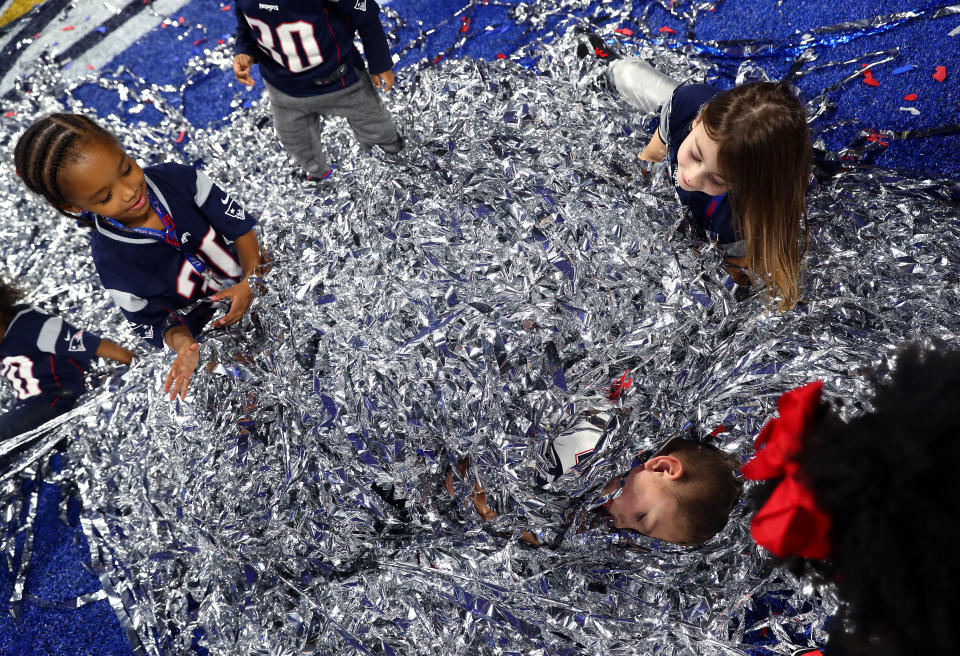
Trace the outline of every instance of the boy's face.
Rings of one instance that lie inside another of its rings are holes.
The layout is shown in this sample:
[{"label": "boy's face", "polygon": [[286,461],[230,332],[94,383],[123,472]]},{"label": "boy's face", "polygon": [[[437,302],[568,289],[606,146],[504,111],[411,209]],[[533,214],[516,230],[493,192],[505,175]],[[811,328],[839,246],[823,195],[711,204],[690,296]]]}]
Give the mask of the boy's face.
[{"label": "boy's face", "polygon": [[683,474],[683,463],[673,456],[657,456],[632,469],[627,478],[621,494],[611,502],[607,509],[614,519],[616,527],[620,529],[631,529],[650,537],[673,543],[683,544],[686,539],[686,526],[680,514],[677,499],[671,488]]},{"label": "boy's face", "polygon": [[687,191],[698,191],[711,196],[719,195],[728,191],[728,184],[721,174],[718,162],[719,144],[707,134],[702,122],[698,116],[690,133],[681,144],[677,156],[677,181],[680,187]]},{"label": "boy's face", "polygon": [[111,139],[97,139],[83,145],[81,158],[67,165],[62,174],[64,196],[69,200],[63,209],[74,212],[89,211],[115,220],[126,225],[137,225],[145,222],[152,210],[146,195],[146,183],[142,169]]}]

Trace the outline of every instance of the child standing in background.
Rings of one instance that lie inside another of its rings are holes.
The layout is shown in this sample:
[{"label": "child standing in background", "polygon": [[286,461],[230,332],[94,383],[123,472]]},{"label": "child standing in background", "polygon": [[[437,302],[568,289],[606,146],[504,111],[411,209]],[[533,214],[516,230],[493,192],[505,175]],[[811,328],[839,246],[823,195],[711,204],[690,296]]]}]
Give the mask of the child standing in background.
[{"label": "child standing in background", "polygon": [[111,341],[77,328],[57,317],[46,314],[26,304],[19,303],[22,293],[7,282],[0,281],[0,374],[11,383],[17,398],[15,406],[0,417],[0,441],[29,431],[70,410],[84,391],[85,385],[84,377],[93,357],[101,357],[129,365],[132,361],[133,353]]},{"label": "child standing in background", "polygon": [[[322,116],[333,115],[345,117],[362,145],[367,148],[379,145],[386,153],[397,154],[404,145],[390,114],[374,89],[374,85],[387,91],[394,85],[393,62],[379,15],[379,7],[374,0],[300,0],[268,4],[252,0],[237,0],[236,5],[237,24],[236,53],[233,65],[235,76],[240,83],[253,87],[254,81],[250,75],[252,63],[259,64],[270,97],[276,131],[284,146],[314,180],[324,179],[332,172],[321,143]],[[353,44],[354,30],[359,34],[372,74],[367,76],[362,59]]]},{"label": "child standing in background", "polygon": [[[739,274],[742,269],[763,283],[767,294],[780,296],[779,309],[787,312],[799,300],[799,274],[809,241],[806,194],[812,168],[812,151],[804,108],[785,84],[767,82],[746,84],[726,91],[704,84],[680,84],[638,59],[622,59],[591,33],[586,38],[594,54],[608,63],[606,74],[609,83],[629,104],[646,113],[660,109],[660,125],[639,158],[656,163],[669,156],[670,170],[679,199],[689,211],[691,219],[724,252],[729,271],[739,282],[746,283],[749,279]],[[589,52],[584,43],[579,53],[584,56]]]},{"label": "child standing in background", "polygon": [[[200,357],[196,337],[215,313],[208,301],[229,300],[231,310],[212,323],[216,328],[237,323],[253,301],[248,279],[262,262],[254,218],[246,214],[241,204],[217,186],[205,173],[183,165],[171,163],[142,168],[123,151],[112,135],[85,116],[57,113],[33,123],[19,139],[15,152],[16,170],[26,185],[65,215],[85,221],[94,229],[91,238],[94,263],[103,285],[130,322],[151,345],[159,348],[164,342],[177,354],[165,383],[165,392],[183,398]],[[195,305],[183,316],[177,311]]]}]

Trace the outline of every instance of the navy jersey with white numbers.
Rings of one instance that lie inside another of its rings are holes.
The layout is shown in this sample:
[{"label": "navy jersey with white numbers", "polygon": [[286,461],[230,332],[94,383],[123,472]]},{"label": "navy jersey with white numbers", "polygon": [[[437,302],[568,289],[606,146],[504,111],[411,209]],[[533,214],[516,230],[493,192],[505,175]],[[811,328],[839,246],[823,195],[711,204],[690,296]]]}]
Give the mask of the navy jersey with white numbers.
[{"label": "navy jersey with white numbers", "polygon": [[57,317],[39,311],[27,305],[15,307],[16,312],[8,326],[0,344],[0,373],[11,384],[18,399],[22,400],[43,396],[51,399],[51,406],[62,400],[72,400],[84,391],[84,375],[100,343],[100,336],[79,329]]},{"label": "navy jersey with white numbers", "polygon": [[[262,75],[269,84],[287,95],[298,97],[309,97],[345,88],[358,81],[356,67],[362,68],[363,64],[353,44],[354,32],[359,35],[372,73],[379,74],[392,69],[393,63],[386,37],[379,16],[379,7],[374,0],[272,0],[268,2],[253,0],[239,0],[235,3],[237,16],[236,53],[251,55],[260,65]],[[345,75],[337,77],[336,72],[345,64]]]},{"label": "navy jersey with white numbers", "polygon": [[158,347],[162,346],[164,332],[176,325],[186,325],[195,337],[214,314],[210,304],[203,303],[182,317],[176,312],[238,281],[243,272],[232,241],[253,229],[257,221],[246,213],[241,204],[216,185],[205,173],[184,165],[168,163],[144,168],[150,202],[165,211],[175,234],[167,241],[154,239],[123,228],[102,217],[88,214],[94,225],[91,241],[94,263],[104,287],[140,335],[149,343]]}]

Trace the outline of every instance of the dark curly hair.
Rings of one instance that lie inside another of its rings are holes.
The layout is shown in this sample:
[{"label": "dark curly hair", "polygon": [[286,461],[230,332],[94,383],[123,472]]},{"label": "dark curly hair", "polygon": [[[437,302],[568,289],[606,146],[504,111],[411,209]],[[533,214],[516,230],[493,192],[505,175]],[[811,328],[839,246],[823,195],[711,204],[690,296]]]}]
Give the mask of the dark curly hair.
[{"label": "dark curly hair", "polygon": [[2,279],[0,279],[0,327],[5,328],[15,314],[15,307],[21,300],[24,294],[18,288]]},{"label": "dark curly hair", "polygon": [[[823,403],[803,441],[803,451],[795,458],[820,507],[832,517],[831,552],[827,560],[815,561],[793,557],[783,562],[796,574],[835,584],[843,605],[829,641],[851,653],[890,656],[915,653],[947,654],[956,650],[955,622],[960,612],[958,550],[960,546],[960,418],[960,350],[929,351],[911,344],[896,356],[891,377],[877,384],[872,402],[873,410],[845,423],[830,404]],[[753,487],[748,494],[752,506],[759,509],[769,496],[778,480]]]},{"label": "dark curly hair", "polygon": [[674,491],[686,528],[687,537],[684,544],[699,546],[719,532],[726,524],[730,513],[742,494],[742,483],[735,473],[740,464],[737,459],[711,445],[685,438],[675,438],[666,444],[657,454],[674,456],[684,464],[684,473]]}]

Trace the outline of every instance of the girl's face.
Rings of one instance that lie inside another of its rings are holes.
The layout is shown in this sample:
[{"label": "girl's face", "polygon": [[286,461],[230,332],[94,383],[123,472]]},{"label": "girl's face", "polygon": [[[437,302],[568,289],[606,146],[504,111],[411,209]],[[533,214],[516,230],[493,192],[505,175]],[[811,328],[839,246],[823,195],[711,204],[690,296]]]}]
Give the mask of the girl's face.
[{"label": "girl's face", "polygon": [[62,209],[73,212],[90,211],[106,217],[112,218],[125,225],[137,225],[147,221],[152,210],[146,194],[146,183],[142,169],[112,139],[97,139],[84,145],[82,154],[79,159],[68,165],[62,173],[64,197],[69,201]]},{"label": "girl's face", "polygon": [[671,487],[683,474],[683,464],[674,456],[657,456],[632,469],[626,480],[621,494],[612,501],[607,509],[614,519],[616,528],[634,530],[640,533],[663,541],[682,544],[685,540],[686,531],[676,497]]},{"label": "girl's face", "polygon": [[720,144],[708,136],[702,122],[698,116],[693,125],[693,128],[678,150],[677,161],[677,181],[680,187],[687,191],[697,191],[713,196],[725,193],[728,189],[727,181],[721,175],[717,157]]}]

